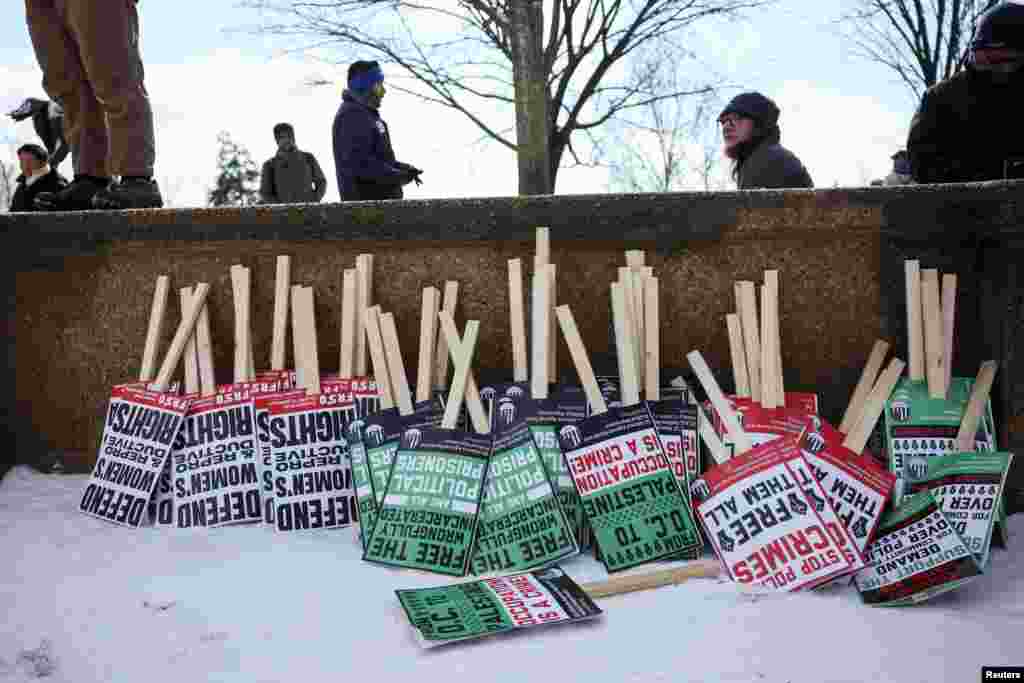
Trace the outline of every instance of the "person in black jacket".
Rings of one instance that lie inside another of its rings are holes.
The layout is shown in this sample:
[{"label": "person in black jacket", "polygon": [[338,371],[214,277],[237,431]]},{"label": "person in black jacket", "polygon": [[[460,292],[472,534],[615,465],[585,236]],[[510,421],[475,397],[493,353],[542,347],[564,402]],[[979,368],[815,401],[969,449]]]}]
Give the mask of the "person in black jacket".
[{"label": "person in black jacket", "polygon": [[733,175],[739,189],[772,188],[813,188],[813,182],[802,162],[790,151],[779,144],[781,135],[778,123],[780,110],[772,100],[757,92],[740,93],[731,100],[719,116],[725,146],[724,153],[734,162]]},{"label": "person in black jacket", "polygon": [[386,123],[381,119],[378,111],[385,91],[383,84],[384,76],[378,63],[374,61],[357,61],[350,65],[347,78],[348,87],[343,94],[343,99],[333,123],[333,144],[337,180],[342,201],[361,200],[399,199],[403,197],[402,186],[414,181],[419,184],[422,171],[410,165],[396,161]]},{"label": "person in black jacket", "polygon": [[46,150],[37,144],[27,144],[21,146],[17,151],[20,167],[22,173],[16,180],[17,187],[9,208],[10,212],[24,212],[39,211],[34,202],[36,196],[41,192],[56,192],[67,186],[67,181],[61,176],[48,163],[49,156]]},{"label": "person in black jacket", "polygon": [[1024,89],[1024,5],[1005,2],[988,11],[979,21],[970,45],[969,61],[965,69],[927,89],[910,126],[907,145],[914,180],[919,183],[954,183],[1024,177],[1024,128],[1017,124],[1020,97]]}]

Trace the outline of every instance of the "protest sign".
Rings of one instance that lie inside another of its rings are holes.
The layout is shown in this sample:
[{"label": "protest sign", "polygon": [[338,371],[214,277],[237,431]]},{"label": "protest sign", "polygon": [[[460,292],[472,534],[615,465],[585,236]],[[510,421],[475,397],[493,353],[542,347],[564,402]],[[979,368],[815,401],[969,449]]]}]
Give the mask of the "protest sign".
[{"label": "protest sign", "polygon": [[471,567],[476,574],[525,570],[546,565],[577,553],[578,549],[573,530],[562,509],[559,499],[523,414],[532,407],[532,401],[517,401],[508,395],[499,401],[493,425],[494,435],[479,519],[476,546]]},{"label": "protest sign", "polygon": [[[699,476],[699,460],[697,444],[697,406],[686,403],[680,396],[655,401],[648,401],[648,407],[677,481],[689,505],[691,505],[689,493],[690,482]],[[683,556],[687,559],[694,559],[700,556],[702,549],[699,545],[691,552]]]},{"label": "protest sign", "polygon": [[848,573],[863,564],[847,533],[828,504],[823,504],[824,495],[799,452],[795,436],[787,436],[754,448],[708,471],[692,488],[697,501],[698,516],[721,561],[734,580],[740,583],[790,591],[813,587]]},{"label": "protest sign", "polygon": [[254,397],[253,406],[258,453],[258,472],[261,485],[261,505],[263,512],[262,518],[265,524],[274,525],[274,505],[273,494],[274,474],[273,451],[270,442],[270,432],[269,428],[271,408],[275,403],[286,403],[292,400],[305,397],[306,389],[292,389],[286,391]]},{"label": "protest sign", "polygon": [[932,458],[911,458],[906,463],[907,493],[929,491],[935,499],[939,509],[975,556],[980,568],[987,566],[996,513],[1012,458],[1011,453],[954,453]]},{"label": "protest sign", "polygon": [[362,434],[369,477],[376,502],[380,505],[386,489],[394,457],[397,452],[402,435],[408,429],[425,429],[438,426],[442,412],[436,401],[428,400],[416,406],[410,415],[401,415],[398,408],[383,409],[365,418]]},{"label": "protest sign", "polygon": [[256,448],[252,400],[248,392],[236,391],[202,399],[193,403],[175,442],[172,455],[175,525],[179,528],[213,527],[261,519]]},{"label": "protest sign", "polygon": [[117,387],[112,392],[107,412],[97,460],[79,503],[80,512],[124,526],[139,527],[146,517],[147,507],[190,405],[191,399],[147,390]]},{"label": "protest sign", "polygon": [[346,432],[351,413],[350,394],[320,394],[271,404],[268,428],[274,473],[273,492],[275,529],[282,532],[346,527],[354,521],[357,513],[347,449]]},{"label": "protest sign", "polygon": [[477,435],[446,429],[424,427],[407,429],[403,432],[377,512],[377,518],[363,559],[389,565],[417,568],[457,576],[466,575],[469,565],[491,442],[490,435]]},{"label": "protest sign", "polygon": [[953,590],[981,574],[973,555],[954,528],[939,509],[934,498],[928,490],[905,497],[899,508],[890,512],[882,519],[876,539],[869,545],[866,555],[868,566],[856,574],[855,583],[865,604],[873,606],[904,606],[916,604],[943,593]]},{"label": "protest sign", "polygon": [[414,630],[418,644],[427,648],[519,629],[591,619],[603,613],[583,590],[557,566],[530,572],[432,588],[394,591]]}]

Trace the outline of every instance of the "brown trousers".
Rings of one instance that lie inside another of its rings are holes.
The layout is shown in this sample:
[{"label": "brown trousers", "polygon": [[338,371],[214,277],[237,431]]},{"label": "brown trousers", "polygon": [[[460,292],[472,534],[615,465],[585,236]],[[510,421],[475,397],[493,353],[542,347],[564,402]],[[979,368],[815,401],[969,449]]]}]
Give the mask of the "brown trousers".
[{"label": "brown trousers", "polygon": [[106,177],[113,175],[152,176],[155,154],[152,109],[143,83],[144,72],[139,49],[139,25],[135,0],[25,0],[27,24],[38,62],[43,72],[43,89],[64,108],[65,135],[73,154],[75,173]]}]

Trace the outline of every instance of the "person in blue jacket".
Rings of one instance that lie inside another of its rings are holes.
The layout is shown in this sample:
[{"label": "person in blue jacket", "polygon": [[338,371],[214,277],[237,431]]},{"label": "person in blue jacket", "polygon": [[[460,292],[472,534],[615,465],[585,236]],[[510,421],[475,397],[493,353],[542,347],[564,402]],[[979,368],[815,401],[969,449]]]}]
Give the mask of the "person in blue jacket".
[{"label": "person in blue jacket", "polygon": [[333,124],[333,144],[337,180],[342,201],[396,199],[403,198],[402,186],[414,181],[419,185],[421,170],[396,160],[391,144],[387,126],[379,114],[379,108],[385,92],[383,73],[377,61],[356,61],[349,66],[347,79],[348,85]]}]

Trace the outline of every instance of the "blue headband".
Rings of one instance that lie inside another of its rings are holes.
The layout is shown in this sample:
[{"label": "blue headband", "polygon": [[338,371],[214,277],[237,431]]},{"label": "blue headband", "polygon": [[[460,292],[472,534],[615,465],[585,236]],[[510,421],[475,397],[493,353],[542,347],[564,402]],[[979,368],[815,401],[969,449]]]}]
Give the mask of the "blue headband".
[{"label": "blue headband", "polygon": [[373,88],[376,84],[384,82],[384,76],[382,70],[378,67],[374,67],[366,72],[359,74],[349,81],[349,87],[354,90],[361,91],[368,91]]}]

